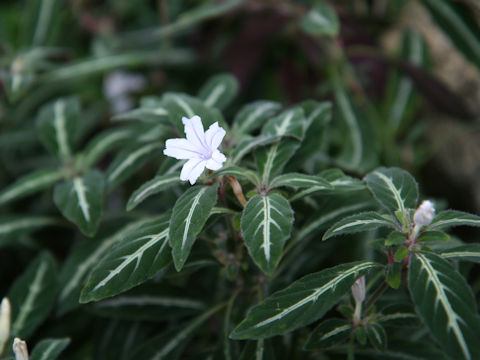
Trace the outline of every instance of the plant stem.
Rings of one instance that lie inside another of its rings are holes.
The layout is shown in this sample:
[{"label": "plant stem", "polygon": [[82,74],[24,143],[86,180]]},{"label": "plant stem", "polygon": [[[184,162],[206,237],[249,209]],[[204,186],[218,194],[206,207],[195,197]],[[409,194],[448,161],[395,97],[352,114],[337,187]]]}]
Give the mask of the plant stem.
[{"label": "plant stem", "polygon": [[347,359],[350,360],[354,360],[354,349],[355,341],[354,343],[355,337],[353,330],[350,335],[350,339],[348,348],[348,352]]},{"label": "plant stem", "polygon": [[242,188],[240,184],[236,178],[232,176],[228,175],[224,176],[231,186],[235,196],[242,206],[244,208],[247,202],[246,198],[244,196]]},{"label": "plant stem", "polygon": [[366,313],[375,302],[383,293],[388,287],[388,286],[387,282],[383,281],[381,285],[378,287],[365,304],[365,308],[364,312]]}]

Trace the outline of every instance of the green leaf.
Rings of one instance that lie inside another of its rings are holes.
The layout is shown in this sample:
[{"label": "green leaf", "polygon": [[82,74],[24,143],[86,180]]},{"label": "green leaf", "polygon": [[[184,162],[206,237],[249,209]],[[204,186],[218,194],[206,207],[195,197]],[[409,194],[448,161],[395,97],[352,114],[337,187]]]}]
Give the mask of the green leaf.
[{"label": "green leaf", "polygon": [[353,329],[351,322],[344,319],[338,319],[334,318],[332,319],[328,319],[320,323],[309,336],[307,341],[304,347],[306,350],[323,349],[342,344],[347,342]]},{"label": "green leaf", "polygon": [[255,185],[260,185],[260,180],[257,174],[250,170],[237,166],[229,166],[221,169],[215,172],[208,177],[211,178],[215,178],[222,175],[228,175],[233,176],[238,179],[251,181],[250,182]]},{"label": "green leaf", "polygon": [[106,181],[109,188],[113,188],[133,175],[141,167],[158,153],[162,147],[161,144],[155,143],[148,143],[139,147],[138,144],[127,148],[119,153],[115,158],[109,167],[106,174]]},{"label": "green leaf", "polygon": [[8,186],[0,192],[0,205],[3,205],[11,201],[17,200],[34,193],[49,187],[58,181],[62,178],[62,174],[60,170],[39,170],[20,178],[14,183],[12,185]]},{"label": "green leaf", "polygon": [[339,23],[337,15],[333,7],[328,4],[327,2],[321,1],[310,10],[306,15],[301,18],[300,23],[301,28],[308,34],[314,36],[337,36],[339,31]]},{"label": "green leaf", "polygon": [[369,270],[379,265],[371,262],[356,262],[339,265],[308,275],[296,281],[286,288],[273,294],[261,303],[250,310],[245,318],[231,334],[231,339],[251,339],[269,337],[286,333],[309,324],[320,318],[337,303],[348,292],[356,279],[364,275]]},{"label": "green leaf", "polygon": [[376,228],[385,226],[392,228],[396,228],[397,226],[389,217],[383,216],[377,213],[373,212],[366,212],[350,216],[338,222],[329,229],[323,236],[323,240],[329,239],[331,237],[339,235],[358,232],[376,229]]},{"label": "green leaf", "polygon": [[182,134],[184,130],[184,126],[182,122],[182,117],[191,118],[196,115],[200,116],[205,130],[212,124],[217,121],[218,121],[221,126],[225,127],[221,113],[216,109],[206,106],[203,101],[194,97],[180,93],[167,93],[162,96],[162,101],[168,112],[171,121]]},{"label": "green leaf", "polygon": [[250,255],[257,265],[268,275],[272,275],[281,258],[283,248],[286,240],[289,238],[293,223],[293,212],[288,201],[282,195],[275,193],[271,193],[266,195],[256,195],[249,200],[242,214],[241,221],[241,228],[243,237]]},{"label": "green leaf", "polygon": [[446,210],[448,211],[443,211],[437,214],[429,227],[430,230],[443,230],[451,227],[464,225],[469,226],[480,226],[480,216],[475,215],[464,212],[452,210]]},{"label": "green leaf", "polygon": [[368,174],[365,178],[367,186],[379,203],[387,209],[394,213],[398,211],[406,215],[406,209],[416,209],[418,198],[418,185],[415,180],[407,171],[397,168],[379,168]]},{"label": "green leaf", "polygon": [[407,240],[406,236],[407,235],[401,232],[395,231],[389,235],[385,241],[385,245],[387,246],[398,245],[402,245]]},{"label": "green leaf", "polygon": [[296,140],[288,139],[278,141],[269,147],[261,148],[255,152],[255,160],[264,186],[268,186],[271,178],[281,171],[290,158],[291,158],[300,146],[300,142]]},{"label": "green leaf", "polygon": [[169,263],[171,259],[168,246],[169,220],[169,213],[152,222],[132,231],[121,240],[116,242],[114,247],[112,247],[107,256],[100,260],[92,271],[87,282],[80,295],[80,302],[84,303],[92,301],[96,301],[116,295],[144,282],[156,274]]},{"label": "green leaf", "polygon": [[143,107],[135,109],[116,115],[112,117],[112,121],[117,121],[136,120],[141,122],[157,124],[170,125],[171,124],[168,112],[166,108],[158,106],[154,108],[147,107]]},{"label": "green leaf", "polygon": [[56,266],[54,259],[49,253],[42,253],[32,261],[28,267],[23,273],[14,283],[10,289],[8,294],[11,304],[11,316],[12,320],[11,331],[12,334],[23,339],[29,337],[35,330],[47,317],[54,306],[58,288]]},{"label": "green leaf", "polygon": [[70,342],[70,338],[63,338],[61,339],[45,339],[41,341],[36,345],[31,354],[30,360],[55,360],[60,354],[68,345]]},{"label": "green leaf", "polygon": [[469,60],[480,69],[480,28],[473,12],[468,10],[465,6],[445,0],[424,0],[422,1],[429,11],[433,18],[444,32],[451,40],[453,45],[459,49],[466,57]]},{"label": "green leaf", "polygon": [[102,132],[93,138],[87,145],[84,151],[80,155],[79,162],[81,162],[82,166],[88,169],[99,161],[109,151],[118,145],[122,142],[132,137],[133,132],[129,129],[123,128],[115,128]]},{"label": "green leaf", "polygon": [[78,127],[80,108],[79,102],[77,98],[72,97],[70,98],[61,98],[56,100],[52,103],[45,105],[40,111],[36,121],[40,137],[45,146],[54,154],[65,160],[70,159],[74,151],[75,135]]},{"label": "green leaf", "polygon": [[417,311],[430,330],[433,336],[448,355],[455,359],[476,359],[480,357],[480,349],[478,345],[478,335],[480,331],[480,318],[477,313],[476,301],[470,288],[464,278],[445,260],[435,254],[418,252],[413,254],[410,258],[409,279],[409,290],[416,307]]},{"label": "green leaf", "polygon": [[217,201],[217,191],[219,184],[216,183],[211,186],[195,186],[186,191],[175,203],[170,221],[169,243],[172,248],[172,254],[176,270],[180,271],[185,263],[197,236],[200,232],[205,224],[209,216],[212,209]]},{"label": "green leaf", "polygon": [[260,100],[243,106],[234,118],[232,131],[238,139],[239,135],[251,133],[253,131],[263,126],[263,124],[281,108],[280,103],[264,100]]},{"label": "green leaf", "polygon": [[366,331],[369,339],[369,341],[374,347],[375,348],[380,351],[385,351],[387,347],[387,336],[385,330],[382,325],[381,325],[377,323],[368,323],[366,327]]},{"label": "green leaf", "polygon": [[386,280],[389,286],[393,288],[394,289],[398,289],[400,286],[402,278],[402,263],[398,262],[393,262],[395,263],[389,264],[387,265],[386,272]]},{"label": "green leaf", "polygon": [[450,236],[447,234],[443,232],[439,231],[424,231],[426,232],[422,232],[418,238],[418,241],[423,242],[444,242],[449,240]]},{"label": "green leaf", "polygon": [[285,136],[292,137],[298,140],[302,140],[304,135],[304,131],[307,123],[305,117],[304,111],[301,107],[297,107],[285,111],[275,117],[271,119],[263,126],[262,131],[262,135],[269,136]]},{"label": "green leaf", "polygon": [[133,222],[121,227],[118,231],[108,237],[97,239],[93,241],[81,242],[77,243],[70,253],[61,271],[60,278],[60,288],[58,314],[62,315],[75,307],[80,306],[78,300],[84,284],[93,267],[99,263],[107,254],[113,244],[125,238],[129,233],[145,224],[150,219],[141,219]]},{"label": "green leaf", "polygon": [[77,176],[70,180],[66,180],[56,185],[54,189],[54,202],[58,208],[66,218],[76,224],[83,233],[88,236],[93,236],[97,230],[100,223],[102,212],[104,185],[104,180],[102,174],[95,170],[81,176]]},{"label": "green leaf", "polygon": [[128,201],[127,206],[127,211],[130,211],[142,202],[149,197],[162,191],[174,185],[181,183],[179,175],[181,173],[176,172],[170,174],[157,176],[145,183],[132,193]]},{"label": "green leaf", "polygon": [[31,232],[43,227],[62,224],[60,220],[56,218],[43,216],[27,216],[18,215],[5,217],[0,218],[0,245],[13,238],[15,239],[19,234]]},{"label": "green leaf", "polygon": [[250,152],[258,147],[267,145],[275,142],[280,138],[276,136],[266,136],[260,135],[262,136],[252,137],[246,138],[239,142],[233,150],[231,154],[231,158],[230,162],[233,164],[238,164],[241,159]]},{"label": "green leaf", "polygon": [[270,187],[279,187],[284,186],[297,188],[300,187],[313,187],[311,186],[323,187],[327,189],[333,188],[328,181],[319,176],[307,175],[299,173],[287,173],[276,177],[270,182]]},{"label": "green leaf", "polygon": [[440,256],[447,259],[463,261],[469,261],[477,263],[480,263],[480,244],[468,244],[470,245],[465,245],[451,248],[443,251],[440,254]]},{"label": "green leaf", "polygon": [[398,327],[400,326],[405,327],[419,327],[420,323],[419,318],[414,309],[412,305],[398,304],[389,305],[380,311],[382,312],[375,318],[378,322],[386,326],[392,325]]},{"label": "green leaf", "polygon": [[243,348],[239,358],[239,360],[253,360],[251,359],[260,360],[275,360],[275,353],[272,345],[270,340],[266,339],[260,339],[256,341],[248,341]]},{"label": "green leaf", "polygon": [[239,84],[236,78],[230,74],[217,74],[210,78],[200,90],[198,94],[198,97],[203,100],[206,106],[220,108],[218,109],[223,109],[227,107],[238,93]]},{"label": "green leaf", "polygon": [[409,254],[409,252],[408,247],[404,246],[402,246],[398,248],[394,254],[394,260],[398,262],[402,262]]}]

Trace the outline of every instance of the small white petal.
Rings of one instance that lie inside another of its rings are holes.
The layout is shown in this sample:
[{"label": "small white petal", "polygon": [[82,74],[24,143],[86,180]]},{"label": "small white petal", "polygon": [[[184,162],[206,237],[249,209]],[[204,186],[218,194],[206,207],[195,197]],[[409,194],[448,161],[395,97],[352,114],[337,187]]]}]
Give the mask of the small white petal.
[{"label": "small white petal", "polygon": [[185,117],[181,118],[185,128],[186,139],[200,149],[204,149],[204,152],[207,152],[208,150],[205,139],[205,135],[203,125],[200,116],[194,116],[190,119]]},{"label": "small white petal", "polygon": [[217,162],[218,162],[222,163],[226,161],[226,156],[224,154],[217,150],[213,151],[211,158]]},{"label": "small white petal", "polygon": [[226,132],[223,128],[218,125],[218,122],[215,122],[215,123],[211,125],[207,131],[205,133],[205,138],[208,145],[212,150],[218,148],[218,147],[221,143],[226,133]]},{"label": "small white petal", "polygon": [[206,163],[206,168],[214,171],[218,170],[223,167],[221,166],[224,165],[220,162],[218,162],[213,159],[209,159]]},{"label": "small white petal", "polygon": [[203,154],[197,147],[186,139],[168,139],[166,142],[166,149],[164,149],[164,154],[168,156],[173,157],[177,159],[188,159],[195,158],[199,159],[202,158]]},{"label": "small white petal", "polygon": [[192,185],[193,185],[204,170],[207,161],[198,159],[191,159],[185,163],[183,167],[180,175],[180,179],[183,181],[189,180]]}]

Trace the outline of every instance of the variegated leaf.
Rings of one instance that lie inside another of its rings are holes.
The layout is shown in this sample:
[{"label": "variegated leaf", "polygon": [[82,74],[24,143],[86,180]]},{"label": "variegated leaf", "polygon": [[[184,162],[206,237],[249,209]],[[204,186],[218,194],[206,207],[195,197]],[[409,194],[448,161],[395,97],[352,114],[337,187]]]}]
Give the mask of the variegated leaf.
[{"label": "variegated leaf", "polygon": [[209,79],[206,83],[200,90],[198,94],[198,97],[203,100],[204,104],[209,107],[215,107],[221,109],[223,109],[227,107],[238,93],[238,87],[239,87],[237,79],[233,76],[229,74],[217,74]]},{"label": "variegated leaf", "polygon": [[255,159],[261,178],[262,183],[265,187],[270,185],[270,179],[280,172],[296,151],[300,146],[300,142],[293,139],[285,139],[275,142],[273,145],[261,148],[255,152]]},{"label": "variegated leaf", "polygon": [[230,158],[231,158],[230,162],[237,165],[242,158],[253,150],[261,146],[264,146],[276,142],[280,138],[277,136],[261,136],[254,137],[249,137],[244,139],[240,141],[232,152]]},{"label": "variegated leaf", "polygon": [[161,150],[162,145],[158,143],[148,143],[140,146],[136,145],[128,148],[120,152],[109,167],[106,174],[106,178],[107,186],[111,189],[127,179],[131,176],[141,167]]},{"label": "variegated leaf", "polygon": [[480,244],[470,244],[451,248],[440,252],[440,256],[446,259],[456,260],[463,261],[469,261],[477,263],[480,263]]},{"label": "variegated leaf", "polygon": [[307,325],[320,318],[337,303],[350,289],[356,279],[364,275],[371,269],[380,266],[371,262],[354,262],[340,265],[308,275],[296,281],[286,288],[273,294],[261,303],[250,309],[246,317],[236,328],[230,336],[234,339],[252,339],[269,337],[286,333]]},{"label": "variegated leaf", "polygon": [[413,209],[417,207],[418,195],[418,185],[415,180],[407,171],[397,168],[379,168],[368,174],[365,178],[368,187],[379,203],[387,209],[394,213],[398,211],[406,215],[406,209]]},{"label": "variegated leaf", "polygon": [[143,107],[131,110],[117,115],[112,117],[112,121],[117,121],[136,120],[141,122],[157,124],[171,125],[167,109],[161,106],[158,106],[154,108],[147,107]]},{"label": "variegated leaf", "polygon": [[100,223],[102,213],[104,186],[104,182],[103,175],[99,172],[95,170],[88,173],[82,176],[77,176],[70,180],[66,180],[56,185],[54,189],[54,202],[58,208],[66,218],[76,224],[83,233],[88,236],[93,236],[97,230]]},{"label": "variegated leaf", "polygon": [[87,282],[80,295],[80,302],[84,303],[92,301],[96,301],[116,295],[144,282],[156,274],[169,263],[171,259],[168,245],[169,221],[170,216],[167,214],[143,226],[139,229],[135,229],[112,247],[108,255],[101,259],[92,271]]},{"label": "variegated leaf", "polygon": [[218,176],[224,175],[228,175],[236,177],[238,179],[245,180],[249,181],[255,185],[260,185],[260,180],[257,173],[254,172],[254,171],[239,167],[240,166],[228,166],[214,172],[209,178],[214,178]]},{"label": "variegated leaf", "polygon": [[172,254],[176,270],[180,271],[185,263],[198,234],[199,234],[206,222],[212,209],[217,201],[217,196],[218,182],[211,186],[195,186],[186,191],[177,201],[174,206],[170,222],[169,242],[172,249]]},{"label": "variegated leaf", "polygon": [[288,201],[282,195],[275,193],[264,195],[256,195],[249,200],[242,214],[241,221],[241,226],[242,234],[251,257],[262,270],[269,275],[272,275],[281,258],[283,247],[290,234],[293,222],[293,212]]},{"label": "variegated leaf", "polygon": [[281,187],[283,186],[297,188],[302,188],[306,187],[309,188],[314,186],[319,187],[323,187],[326,189],[330,189],[334,187],[330,183],[320,176],[309,175],[298,173],[286,173],[288,174],[283,174],[276,177],[270,182],[270,187]]},{"label": "variegated leaf", "polygon": [[162,191],[176,184],[181,183],[179,175],[179,172],[169,174],[165,175],[160,175],[155,177],[151,180],[145,183],[132,193],[127,204],[127,211],[129,211],[136,207],[139,204],[149,197]]},{"label": "variegated leaf", "polygon": [[325,240],[338,235],[358,232],[376,229],[376,228],[381,227],[397,228],[399,226],[390,217],[381,215],[375,212],[366,212],[364,213],[358,214],[350,216],[338,222],[325,232],[322,240]]},{"label": "variegated leaf", "polygon": [[18,215],[14,216],[4,217],[0,218],[0,245],[9,240],[16,237],[21,233],[26,233],[47,226],[57,225],[61,225],[63,223],[57,218],[42,216],[24,216]]},{"label": "variegated leaf", "polygon": [[310,335],[304,347],[307,350],[320,349],[324,349],[347,342],[353,329],[352,323],[350,321],[343,319],[338,319],[334,318],[332,319],[328,319],[320,323],[313,331]]},{"label": "variegated leaf", "polygon": [[36,257],[24,272],[14,283],[10,289],[8,294],[11,304],[11,333],[18,337],[25,338],[30,336],[35,330],[48,316],[54,305],[58,289],[56,266],[54,259],[49,253],[43,253]]},{"label": "variegated leaf", "polygon": [[315,36],[336,36],[339,31],[339,22],[334,8],[324,1],[316,3],[316,5],[305,15],[304,15],[300,21],[300,26],[307,34]]},{"label": "variegated leaf", "polygon": [[447,210],[438,213],[434,218],[429,228],[431,230],[443,230],[451,227],[458,226],[480,226],[480,216],[459,211],[453,210]]},{"label": "variegated leaf", "polygon": [[476,302],[471,289],[463,277],[445,260],[433,253],[416,252],[411,255],[408,279],[409,290],[418,312],[436,340],[448,355],[455,359],[464,359],[468,360],[480,358],[480,349],[478,345],[478,334],[480,334],[480,317],[477,312]]},{"label": "variegated leaf", "polygon": [[68,346],[70,342],[70,338],[64,338],[60,339],[45,339],[41,341],[36,345],[31,354],[30,360],[53,360],[57,359],[61,352]]},{"label": "variegated leaf", "polygon": [[41,109],[37,119],[37,125],[41,139],[45,146],[53,153],[57,155],[64,160],[70,159],[74,151],[75,136],[78,126],[80,107],[79,102],[77,98],[60,98],[46,105]]},{"label": "variegated leaf", "polygon": [[240,110],[236,115],[233,122],[234,125],[232,131],[236,137],[243,134],[247,134],[263,126],[263,124],[281,108],[281,104],[271,101],[261,100],[246,105],[240,109]]},{"label": "variegated leaf", "polygon": [[298,140],[302,140],[304,135],[304,131],[307,123],[305,117],[304,111],[301,107],[297,107],[285,111],[275,117],[271,119],[263,126],[262,131],[262,135],[269,136],[286,136],[295,138]]},{"label": "variegated leaf", "polygon": [[0,192],[0,205],[19,199],[44,189],[49,187],[61,179],[63,176],[60,170],[39,170],[22,177],[12,184],[8,186]]}]

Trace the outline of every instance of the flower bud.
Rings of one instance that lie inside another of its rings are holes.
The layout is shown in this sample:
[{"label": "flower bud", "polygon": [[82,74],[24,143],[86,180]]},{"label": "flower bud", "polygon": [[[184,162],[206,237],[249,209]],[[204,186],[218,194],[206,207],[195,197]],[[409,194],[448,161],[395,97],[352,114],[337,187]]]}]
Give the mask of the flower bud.
[{"label": "flower bud", "polygon": [[435,210],[434,206],[432,202],[428,200],[424,200],[420,205],[416,211],[414,215],[414,220],[415,224],[422,226],[426,226],[430,224],[431,223],[433,219],[435,214]]},{"label": "flower bud", "polygon": [[15,355],[15,359],[18,360],[29,360],[29,356],[26,342],[18,338],[15,338],[13,344],[13,351]]},{"label": "flower bud", "polygon": [[351,288],[352,294],[354,298],[356,303],[361,303],[364,301],[365,297],[365,276],[363,276],[358,279],[354,283]]},{"label": "flower bud", "polygon": [[0,305],[0,355],[2,354],[5,345],[9,338],[10,334],[10,317],[11,309],[9,300],[5,297],[2,301]]}]

